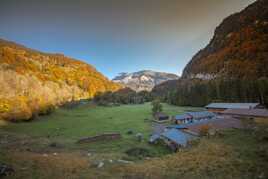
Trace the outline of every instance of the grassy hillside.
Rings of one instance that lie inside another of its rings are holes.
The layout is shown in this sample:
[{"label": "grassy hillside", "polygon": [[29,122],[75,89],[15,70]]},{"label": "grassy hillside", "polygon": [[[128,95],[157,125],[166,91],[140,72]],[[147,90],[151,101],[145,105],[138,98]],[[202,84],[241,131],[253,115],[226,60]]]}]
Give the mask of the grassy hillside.
[{"label": "grassy hillside", "polygon": [[46,113],[53,106],[59,105],[69,101],[90,98],[94,96],[98,92],[113,91],[119,89],[120,86],[110,81],[100,73],[92,66],[85,63],[65,56],[60,54],[49,54],[30,49],[20,45],[0,39],[0,82],[1,86],[0,95],[0,118],[11,120],[27,120],[37,113]]},{"label": "grassy hillside", "polygon": [[220,136],[209,138],[204,138],[197,144],[190,149],[182,151],[164,158],[156,159],[142,163],[127,166],[119,170],[124,178],[135,179],[139,178],[154,179],[162,179],[167,178],[178,179],[176,178],[185,179],[196,179],[200,178],[213,179],[222,179],[241,178],[245,179],[260,178],[268,178],[268,157],[267,129],[267,122],[265,126],[261,123],[261,127],[258,127],[253,130],[231,130],[223,132]]}]

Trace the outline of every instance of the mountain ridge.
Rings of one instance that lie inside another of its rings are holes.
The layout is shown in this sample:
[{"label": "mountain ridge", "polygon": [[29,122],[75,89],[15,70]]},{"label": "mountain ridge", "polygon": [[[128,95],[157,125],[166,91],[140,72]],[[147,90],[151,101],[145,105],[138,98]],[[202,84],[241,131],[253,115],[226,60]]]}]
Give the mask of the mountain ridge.
[{"label": "mountain ridge", "polygon": [[213,37],[206,47],[197,52],[186,66],[183,71],[182,77],[178,80],[169,81],[156,86],[152,91],[153,95],[159,97],[169,103],[177,105],[203,106],[212,102],[258,102],[264,105],[268,106],[268,0],[258,0],[241,11],[231,15],[224,19],[216,28]]},{"label": "mountain ridge", "polygon": [[176,75],[175,74],[163,72],[159,72],[151,70],[142,70],[137,72],[127,73],[125,72],[119,73],[119,75],[112,79],[112,81],[118,83],[122,84],[127,87],[131,88],[133,90],[138,92],[141,91],[150,91],[154,88],[153,87],[166,81],[171,80],[177,79],[180,77]]},{"label": "mountain ridge", "polygon": [[264,0],[258,0],[241,11],[233,14],[224,19],[220,25],[216,27],[213,37],[207,46],[194,55],[190,62],[186,66],[183,71],[182,78],[191,78],[212,79],[218,76],[229,76],[242,78],[250,76],[255,77],[268,76],[268,69],[264,67],[268,65],[267,55],[268,47],[268,1]]}]

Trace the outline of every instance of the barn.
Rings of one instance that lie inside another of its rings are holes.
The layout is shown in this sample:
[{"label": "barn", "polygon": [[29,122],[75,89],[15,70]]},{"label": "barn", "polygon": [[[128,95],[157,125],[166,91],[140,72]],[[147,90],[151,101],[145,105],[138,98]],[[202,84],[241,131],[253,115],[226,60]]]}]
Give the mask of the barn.
[{"label": "barn", "polygon": [[268,118],[268,110],[266,109],[228,109],[222,112],[221,113],[221,114],[226,115],[230,115],[236,117],[242,117],[259,118]]},{"label": "barn", "polygon": [[204,107],[209,111],[212,112],[219,113],[225,110],[230,109],[254,109],[261,108],[261,107],[260,103],[211,103]]}]

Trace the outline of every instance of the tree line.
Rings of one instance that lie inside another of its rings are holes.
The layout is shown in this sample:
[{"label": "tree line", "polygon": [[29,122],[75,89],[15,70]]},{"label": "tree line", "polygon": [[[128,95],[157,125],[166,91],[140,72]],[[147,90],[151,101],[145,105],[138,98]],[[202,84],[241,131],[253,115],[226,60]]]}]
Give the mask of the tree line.
[{"label": "tree line", "polygon": [[172,81],[156,86],[153,90],[151,94],[153,98],[159,98],[163,101],[174,105],[189,106],[204,106],[211,102],[258,102],[267,106],[268,104],[268,77],[261,77],[263,78],[254,79],[244,78],[246,79],[234,78],[219,78],[211,80],[191,79],[181,79],[176,81]]},{"label": "tree line", "polygon": [[140,104],[151,101],[152,100],[151,95],[148,91],[143,91],[137,92],[129,88],[124,88],[114,92],[108,91],[110,92],[102,92],[104,93],[98,92],[93,99],[93,101],[100,105],[104,105],[105,106],[109,105],[124,104]]}]

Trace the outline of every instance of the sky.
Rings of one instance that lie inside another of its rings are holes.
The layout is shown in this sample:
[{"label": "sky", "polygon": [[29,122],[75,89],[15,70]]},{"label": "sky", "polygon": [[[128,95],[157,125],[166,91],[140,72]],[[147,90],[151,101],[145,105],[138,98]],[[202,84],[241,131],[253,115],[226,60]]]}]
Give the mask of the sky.
[{"label": "sky", "polygon": [[111,79],[121,72],[132,72],[142,70],[153,70],[174,73],[180,76],[184,67],[199,50],[205,47],[213,36],[214,31],[224,18],[243,9],[256,0],[0,0],[0,38],[16,42],[31,48],[46,52],[55,53],[61,53],[66,55],[86,62],[96,67],[96,69]]}]

